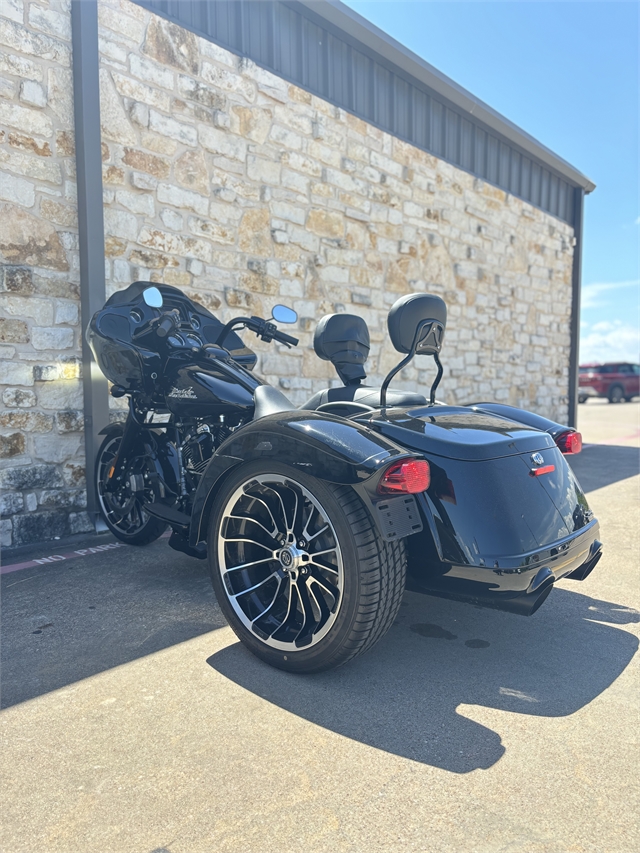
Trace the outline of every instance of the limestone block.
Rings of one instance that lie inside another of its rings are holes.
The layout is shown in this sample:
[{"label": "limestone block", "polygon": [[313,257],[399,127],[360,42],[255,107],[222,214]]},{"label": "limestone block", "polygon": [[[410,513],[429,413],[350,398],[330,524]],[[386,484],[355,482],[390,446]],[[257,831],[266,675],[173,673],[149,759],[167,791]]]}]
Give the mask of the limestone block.
[{"label": "limestone block", "polygon": [[14,202],[24,207],[33,207],[35,200],[35,188],[32,182],[26,180],[12,175],[4,171],[0,173],[0,199],[7,201]]},{"label": "limestone block", "polygon": [[11,519],[3,519],[0,523],[0,547],[7,548],[11,546],[13,542],[12,535],[12,523]]},{"label": "limestone block", "polygon": [[104,211],[105,234],[126,239],[131,239],[137,231],[137,218],[131,213],[108,207]]},{"label": "limestone block", "polygon": [[138,20],[134,17],[123,12],[122,8],[116,9],[112,8],[104,3],[98,3],[98,18],[99,26],[113,31],[126,38],[139,44],[144,34],[145,25],[143,21]]},{"label": "limestone block", "polygon": [[281,168],[280,163],[275,162],[251,155],[247,159],[247,174],[250,179],[259,182],[263,182],[267,184],[278,185],[280,181]]},{"label": "limestone block", "polygon": [[140,244],[171,255],[182,257],[193,256],[205,262],[210,262],[212,251],[211,245],[203,240],[173,234],[144,226],[137,240]]},{"label": "limestone block", "polygon": [[161,135],[165,135],[177,141],[189,146],[194,147],[197,145],[198,139],[196,128],[192,126],[176,121],[161,114],[152,109],[149,116],[149,126],[151,130],[155,131]]},{"label": "limestone block", "polygon": [[203,60],[202,65],[201,74],[202,78],[214,88],[229,93],[234,93],[241,96],[248,102],[252,104],[255,102],[257,93],[256,85],[252,80],[235,73],[229,69],[213,65]]},{"label": "limestone block", "polygon": [[6,459],[22,455],[25,451],[25,436],[21,433],[17,432],[6,435],[0,435],[0,458]]},{"label": "limestone block", "polygon": [[35,350],[58,350],[71,348],[74,344],[74,335],[72,329],[62,328],[50,328],[34,327],[31,331],[31,342]]},{"label": "limestone block", "polygon": [[77,209],[68,205],[61,204],[49,198],[43,198],[40,203],[40,212],[42,217],[48,221],[66,228],[77,228]]},{"label": "limestone block", "polygon": [[196,36],[189,31],[173,23],[152,15],[149,19],[146,36],[143,46],[143,52],[163,66],[169,66],[194,74],[198,73],[198,50]]},{"label": "limestone block", "polygon": [[105,68],[100,68],[100,105],[102,134],[107,138],[123,144],[135,144],[138,139],[114,85],[110,72]]},{"label": "limestone block", "polygon": [[3,518],[9,517],[23,510],[24,506],[24,500],[22,494],[11,493],[0,495],[0,516]]},{"label": "limestone block", "polygon": [[246,157],[247,146],[245,141],[223,130],[200,125],[198,129],[198,138],[201,145],[206,149],[215,154],[221,154],[233,160],[244,161]]},{"label": "limestone block", "polygon": [[76,302],[64,301],[56,301],[55,318],[55,324],[66,324],[74,326],[78,325],[79,319],[79,307]]},{"label": "limestone block", "polygon": [[[14,128],[23,133],[49,138],[53,136],[51,117],[37,110],[29,107],[3,100],[0,104],[0,123]],[[35,90],[30,86],[26,89],[35,97]],[[34,82],[33,86],[40,86]]]},{"label": "limestone block", "polygon": [[122,163],[138,171],[145,172],[159,179],[166,178],[170,170],[170,165],[165,159],[134,148],[125,147]]},{"label": "limestone block", "polygon": [[0,251],[6,260],[14,263],[31,265],[64,271],[70,268],[58,234],[50,224],[13,205],[0,204],[0,219],[4,224],[0,237]]},{"label": "limestone block", "polygon": [[241,250],[253,255],[267,257],[271,255],[272,247],[269,211],[265,208],[248,209],[244,213],[238,231],[238,245]]},{"label": "limestone block", "polygon": [[23,409],[15,411],[7,410],[0,412],[0,427],[12,429],[17,429],[23,431],[41,433],[50,432],[53,426],[53,417],[37,411],[26,411]]},{"label": "limestone block", "polygon": [[160,217],[164,225],[169,228],[176,231],[181,231],[183,228],[184,221],[182,216],[175,211],[169,208],[163,208],[160,212]]},{"label": "limestone block", "polygon": [[55,411],[70,410],[78,410],[82,409],[82,383],[78,380],[55,380],[57,381],[47,382],[37,388],[38,401],[41,408]]},{"label": "limestone block", "polygon": [[312,209],[309,213],[307,221],[307,229],[312,233],[322,237],[339,238],[344,236],[345,225],[342,215],[336,212],[318,209]]},{"label": "limestone block", "polygon": [[69,535],[70,531],[67,510],[54,510],[13,516],[13,545],[21,545],[41,541],[50,540],[56,537],[60,538]]},{"label": "limestone block", "polygon": [[5,18],[0,18],[0,43],[20,54],[25,54],[48,60],[62,66],[70,66],[70,47],[57,39],[30,30],[26,27]]},{"label": "limestone block", "polygon": [[69,529],[72,534],[76,534],[88,532],[93,532],[95,528],[87,512],[83,510],[83,512],[69,514]]},{"label": "limestone block", "polygon": [[[4,404],[9,408],[28,408],[34,406],[36,402],[36,397],[33,391],[28,391],[21,388],[6,388],[3,393],[2,398]],[[29,384],[33,385],[33,372],[29,369],[27,365],[23,365],[28,369],[23,375],[27,382],[21,382],[22,385]],[[5,383],[7,378],[3,369],[4,365],[0,362],[0,368],[1,382]]]},{"label": "limestone block", "polygon": [[313,253],[318,251],[320,243],[319,238],[307,230],[307,227],[301,228],[291,225],[287,230],[290,242],[295,244],[306,251]]},{"label": "limestone block", "polygon": [[[111,73],[117,92],[122,96],[149,106],[155,107],[166,112],[170,111],[171,99],[169,94],[161,89],[146,85],[114,70]],[[173,74],[142,58],[132,54],[130,58],[131,73],[156,85],[172,89]],[[168,86],[163,82],[164,75],[168,76]],[[140,70],[144,67],[144,73]]]},{"label": "limestone block", "polygon": [[30,80],[23,80],[20,85],[20,92],[19,97],[22,102],[41,108],[45,107],[47,103],[47,98],[44,89],[40,83]]},{"label": "limestone block", "polygon": [[59,185],[62,184],[62,176],[60,164],[49,158],[44,158],[19,151],[14,151],[3,149],[0,153],[0,163],[7,169],[33,179]]},{"label": "limestone block", "polygon": [[33,319],[37,325],[49,325],[53,323],[53,304],[47,299],[17,296],[10,295],[5,298],[3,302],[3,307],[7,314],[17,317]]},{"label": "limestone block", "polygon": [[[33,368],[24,362],[16,361],[1,361],[0,366],[0,383],[6,385],[34,386]],[[26,324],[14,321],[8,321],[0,318],[0,339],[11,337],[12,333],[14,338],[22,338],[21,342],[26,342],[27,338]],[[3,395],[3,402],[7,405],[30,405],[31,396],[27,397],[18,389],[13,390],[7,389]],[[23,404],[10,402],[15,398],[24,400]]]},{"label": "limestone block", "polygon": [[122,45],[107,37],[104,31],[99,38],[99,51],[101,58],[107,59],[125,66],[129,53]]},{"label": "limestone block", "polygon": [[[131,53],[129,59],[129,65],[132,75],[152,85],[153,89],[147,86],[141,86],[135,81],[126,78],[122,75],[113,74],[116,85],[121,94],[167,111],[170,104],[170,97],[168,93],[172,91],[174,86],[174,72],[164,64],[160,64],[136,53]],[[138,97],[138,94],[144,95],[146,93],[147,97]]]},{"label": "limestone block", "polygon": [[206,107],[214,109],[221,109],[224,105],[225,101],[225,97],[200,81],[184,75],[179,75],[177,79],[177,88],[180,95],[187,100],[192,100]]},{"label": "limestone block", "polygon": [[120,190],[116,192],[116,201],[131,212],[150,217],[154,216],[154,200],[152,195],[148,193],[135,193],[125,190]]},{"label": "limestone block", "polygon": [[[191,232],[199,236],[203,237],[216,243],[229,244],[234,244],[236,240],[236,232],[235,228],[208,220],[204,220],[194,217],[190,217],[188,221],[188,227]],[[201,258],[201,260],[207,260],[206,258]],[[208,259],[211,260],[211,254]]]},{"label": "limestone block", "polygon": [[204,155],[202,151],[198,150],[196,151],[186,151],[176,162],[174,168],[174,173],[177,181],[184,186],[197,192],[203,195],[208,195],[209,191],[210,183],[209,175]]},{"label": "limestone block", "polygon": [[220,204],[213,200],[209,206],[209,218],[218,223],[225,224],[237,224],[241,219],[243,214],[242,209],[234,205],[224,204]]}]

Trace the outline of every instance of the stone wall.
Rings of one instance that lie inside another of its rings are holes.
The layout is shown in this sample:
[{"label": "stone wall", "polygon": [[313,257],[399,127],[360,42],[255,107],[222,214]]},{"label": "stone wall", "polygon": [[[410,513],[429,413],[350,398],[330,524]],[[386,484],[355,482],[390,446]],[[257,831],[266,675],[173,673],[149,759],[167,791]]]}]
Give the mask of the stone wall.
[{"label": "stone wall", "polygon": [[45,2],[2,0],[0,7],[0,339],[0,502],[3,544],[17,544],[91,528],[85,511],[83,422],[80,371],[79,282],[71,58],[70,6],[68,0]]},{"label": "stone wall", "polygon": [[[311,343],[316,322],[325,312],[350,311],[365,317],[371,332],[370,382],[377,384],[398,359],[386,336],[386,315],[391,304],[403,293],[427,290],[443,295],[450,309],[439,398],[453,403],[489,398],[527,407],[562,421],[567,415],[573,229],[544,212],[414,147],[125,0],[99,0],[101,100],[107,294],[140,279],[176,285],[225,319],[247,311],[266,316],[278,300],[298,310],[300,346],[291,351],[245,338],[259,352],[258,372],[299,403],[336,378],[331,365],[316,358]],[[0,111],[3,217],[8,224],[0,248],[5,262],[0,327],[4,411],[0,422],[5,514],[13,517],[13,543],[87,527],[82,510],[82,425],[79,368],[78,286],[68,2],[5,0],[1,14],[3,101]],[[428,389],[435,370],[425,358],[403,372],[396,386]],[[9,543],[11,519],[5,520],[4,536]]]}]

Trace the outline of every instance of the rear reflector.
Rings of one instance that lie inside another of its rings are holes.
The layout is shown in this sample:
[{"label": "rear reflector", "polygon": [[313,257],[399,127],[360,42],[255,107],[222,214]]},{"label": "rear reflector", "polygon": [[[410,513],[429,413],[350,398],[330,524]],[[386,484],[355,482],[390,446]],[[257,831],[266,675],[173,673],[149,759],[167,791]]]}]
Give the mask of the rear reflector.
[{"label": "rear reflector", "polygon": [[582,446],[582,438],[581,433],[568,431],[560,434],[556,439],[556,443],[563,454],[576,454],[581,452]]},{"label": "rear reflector", "polygon": [[545,474],[552,473],[555,469],[555,465],[548,465],[535,469],[531,469],[530,472],[531,476],[539,476]]},{"label": "rear reflector", "polygon": [[409,460],[392,464],[383,475],[378,485],[377,490],[379,494],[391,494],[395,493],[414,494],[426,491],[430,484],[430,469],[427,460]]}]

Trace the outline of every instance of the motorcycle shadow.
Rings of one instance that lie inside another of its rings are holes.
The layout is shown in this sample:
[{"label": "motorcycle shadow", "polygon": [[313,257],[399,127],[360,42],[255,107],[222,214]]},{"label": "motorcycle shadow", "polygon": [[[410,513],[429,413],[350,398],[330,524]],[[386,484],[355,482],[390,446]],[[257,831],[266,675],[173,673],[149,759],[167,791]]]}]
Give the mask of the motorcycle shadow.
[{"label": "motorcycle shadow", "polygon": [[616,626],[640,621],[640,613],[564,589],[557,589],[539,613],[530,619],[409,593],[389,634],[371,652],[336,671],[308,677],[279,672],[256,659],[238,643],[221,650],[207,659],[211,667],[238,685],[273,704],[340,735],[390,753],[460,774],[491,767],[506,753],[499,734],[456,711],[459,705],[476,705],[515,713],[552,718],[573,714],[603,692],[625,669],[638,648],[638,638]]}]

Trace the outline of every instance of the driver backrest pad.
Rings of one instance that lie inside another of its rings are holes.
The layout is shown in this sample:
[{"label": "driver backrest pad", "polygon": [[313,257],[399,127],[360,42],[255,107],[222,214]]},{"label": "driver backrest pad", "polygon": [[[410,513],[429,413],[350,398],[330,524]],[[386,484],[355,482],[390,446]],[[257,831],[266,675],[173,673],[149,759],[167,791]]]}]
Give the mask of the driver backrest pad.
[{"label": "driver backrest pad", "polygon": [[319,322],[314,335],[314,349],[319,358],[332,362],[340,378],[345,385],[357,384],[367,377],[364,367],[370,348],[370,339],[367,325],[363,319],[355,315],[342,313],[326,315]]}]

